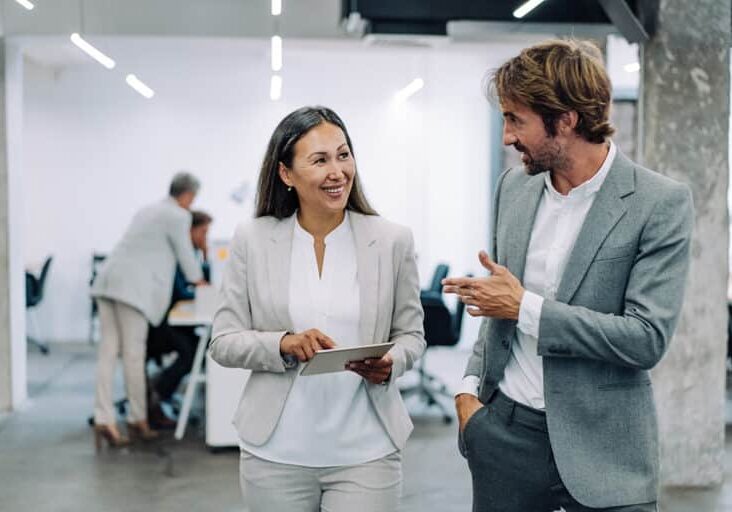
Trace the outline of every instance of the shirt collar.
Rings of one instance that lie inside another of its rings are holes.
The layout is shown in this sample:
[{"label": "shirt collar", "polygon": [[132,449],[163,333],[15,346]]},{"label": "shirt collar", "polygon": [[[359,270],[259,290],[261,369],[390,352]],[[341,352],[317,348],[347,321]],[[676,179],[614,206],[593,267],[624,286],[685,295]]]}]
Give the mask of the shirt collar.
[{"label": "shirt collar", "polygon": [[[348,209],[347,211],[346,209],[343,221],[336,228],[326,235],[324,241],[326,245],[330,242],[336,242],[344,239],[350,235],[351,231]],[[297,238],[312,243],[314,242],[314,237],[301,226],[297,218],[297,214],[295,214],[295,224],[294,233]]]},{"label": "shirt collar", "polygon": [[617,153],[616,145],[611,139],[609,142],[609,150],[603,163],[596,174],[589,180],[574,188],[565,196],[559,193],[554,187],[551,180],[551,176],[549,172],[545,173],[545,185],[550,194],[556,197],[564,199],[570,198],[585,199],[590,197],[599,191],[605,180],[615,158]]}]

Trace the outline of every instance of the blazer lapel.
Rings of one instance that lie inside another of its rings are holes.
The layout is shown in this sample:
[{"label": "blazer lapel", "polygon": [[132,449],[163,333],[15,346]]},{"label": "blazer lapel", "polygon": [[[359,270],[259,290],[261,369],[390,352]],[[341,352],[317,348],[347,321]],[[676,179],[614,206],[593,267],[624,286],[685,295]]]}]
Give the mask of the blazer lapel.
[{"label": "blazer lapel", "polygon": [[497,240],[499,245],[505,241],[507,245],[505,265],[513,275],[522,281],[525,268],[526,258],[532,229],[542,194],[544,190],[544,179],[542,174],[530,178],[528,182],[517,196],[514,203],[504,207],[506,214],[510,215],[505,233],[506,240]]},{"label": "blazer lapel", "polygon": [[272,231],[267,248],[267,266],[268,278],[273,306],[273,314],[278,323],[292,330],[293,326],[289,314],[289,294],[290,270],[293,232],[296,215],[291,216],[279,222]]},{"label": "blazer lapel", "polygon": [[622,198],[634,191],[634,172],[632,162],[618,151],[614,161],[602,186],[598,192],[594,202],[587,215],[566,265],[556,298],[560,302],[569,303],[583,279],[602,244],[616,224],[625,214],[627,209]]},{"label": "blazer lapel", "polygon": [[371,219],[367,216],[353,212],[349,212],[351,226],[354,237],[357,259],[357,275],[359,286],[360,307],[359,340],[360,344],[371,344],[377,341],[375,337],[379,300],[380,260],[378,246],[378,241],[371,227]]}]

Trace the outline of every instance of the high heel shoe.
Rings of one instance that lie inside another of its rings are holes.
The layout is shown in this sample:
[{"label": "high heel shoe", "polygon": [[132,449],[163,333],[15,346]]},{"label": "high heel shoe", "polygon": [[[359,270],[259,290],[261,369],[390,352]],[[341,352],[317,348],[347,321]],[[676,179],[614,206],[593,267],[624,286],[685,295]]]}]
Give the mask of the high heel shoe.
[{"label": "high heel shoe", "polygon": [[104,440],[110,448],[118,449],[129,445],[130,440],[126,437],[121,435],[115,426],[111,425],[100,424],[94,426],[95,442],[95,447],[97,452],[101,451]]},{"label": "high heel shoe", "polygon": [[135,423],[128,423],[127,426],[130,439],[146,442],[153,441],[159,438],[159,432],[151,429],[147,421],[143,420]]}]

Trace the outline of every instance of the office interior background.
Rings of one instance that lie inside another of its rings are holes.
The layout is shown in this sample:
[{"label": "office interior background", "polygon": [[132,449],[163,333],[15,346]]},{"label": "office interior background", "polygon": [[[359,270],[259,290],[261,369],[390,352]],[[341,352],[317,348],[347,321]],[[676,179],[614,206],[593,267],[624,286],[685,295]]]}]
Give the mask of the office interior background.
[{"label": "office interior background", "polygon": [[[668,423],[663,510],[732,510],[725,441],[726,303],[728,215],[727,217],[730,2],[704,0],[694,9],[681,0],[642,1],[544,0],[522,18],[513,15],[522,0],[418,2],[311,0],[1,0],[0,25],[3,54],[0,147],[2,221],[0,371],[0,510],[57,510],[242,509],[236,474],[236,451],[213,452],[206,447],[204,393],[198,393],[193,421],[182,440],[163,443],[163,449],[95,456],[86,419],[92,409],[94,357],[99,335],[88,292],[95,254],[108,254],[138,208],[162,198],[175,171],[190,170],[203,182],[194,206],[214,216],[209,236],[213,247],[225,248],[237,224],[252,217],[257,177],[268,139],[280,119],[299,106],[321,104],[338,111],[351,132],[359,172],[369,199],[382,216],[410,227],[414,234],[422,288],[428,287],[437,264],[449,264],[450,275],[481,274],[477,254],[490,240],[492,186],[501,170],[517,162],[512,148],[501,147],[501,115],[483,94],[485,74],[530,44],[558,35],[593,38],[602,46],[615,93],[614,114],[619,148],[641,163],[649,150],[647,92],[664,80],[662,67],[646,50],[663,39],[670,62],[684,52],[712,53],[698,27],[726,25],[715,55],[724,62],[724,80],[711,79],[702,54],[689,80],[679,79],[678,94],[695,103],[697,92],[712,89],[725,130],[696,133],[696,149],[714,154],[715,167],[702,210],[714,218],[697,219],[698,236],[716,240],[708,280],[717,284],[708,300],[719,304],[708,321],[703,360],[685,343],[674,361],[694,361],[668,394],[691,406],[688,424]],[[456,423],[444,424],[440,412],[417,398],[408,402],[418,427],[405,455],[405,510],[469,510],[470,478],[455,445]],[[465,315],[458,345],[430,350],[429,368],[454,388],[478,332],[479,320]],[[53,258],[41,303],[26,311],[25,270],[37,274],[47,257]],[[71,42],[75,32],[116,62],[109,70]],[[132,73],[155,93],[149,99],[125,82]],[[683,175],[687,161],[675,161],[669,172],[693,182],[699,175]],[[273,61],[273,35],[282,38],[281,64]],[[26,342],[27,334],[49,346],[48,355]],[[214,283],[225,263],[214,256]],[[699,42],[678,28],[684,19]],[[676,464],[690,467],[695,476],[673,469]],[[688,323],[681,328],[681,337],[695,329]],[[708,221],[717,231],[698,227]],[[55,472],[67,463],[63,478]]]}]

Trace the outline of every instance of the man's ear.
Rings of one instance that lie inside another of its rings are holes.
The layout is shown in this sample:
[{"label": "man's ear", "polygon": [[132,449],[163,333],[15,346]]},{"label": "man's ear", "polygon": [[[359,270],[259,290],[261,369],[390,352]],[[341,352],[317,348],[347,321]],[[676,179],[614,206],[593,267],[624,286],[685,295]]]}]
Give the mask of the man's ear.
[{"label": "man's ear", "polygon": [[572,133],[576,128],[579,121],[579,117],[577,112],[573,110],[565,112],[560,115],[557,120],[557,126],[559,133],[564,135],[568,135]]},{"label": "man's ear", "polygon": [[293,186],[292,181],[290,178],[290,171],[282,162],[278,162],[278,173],[281,179],[285,184],[286,186],[291,187]]}]

